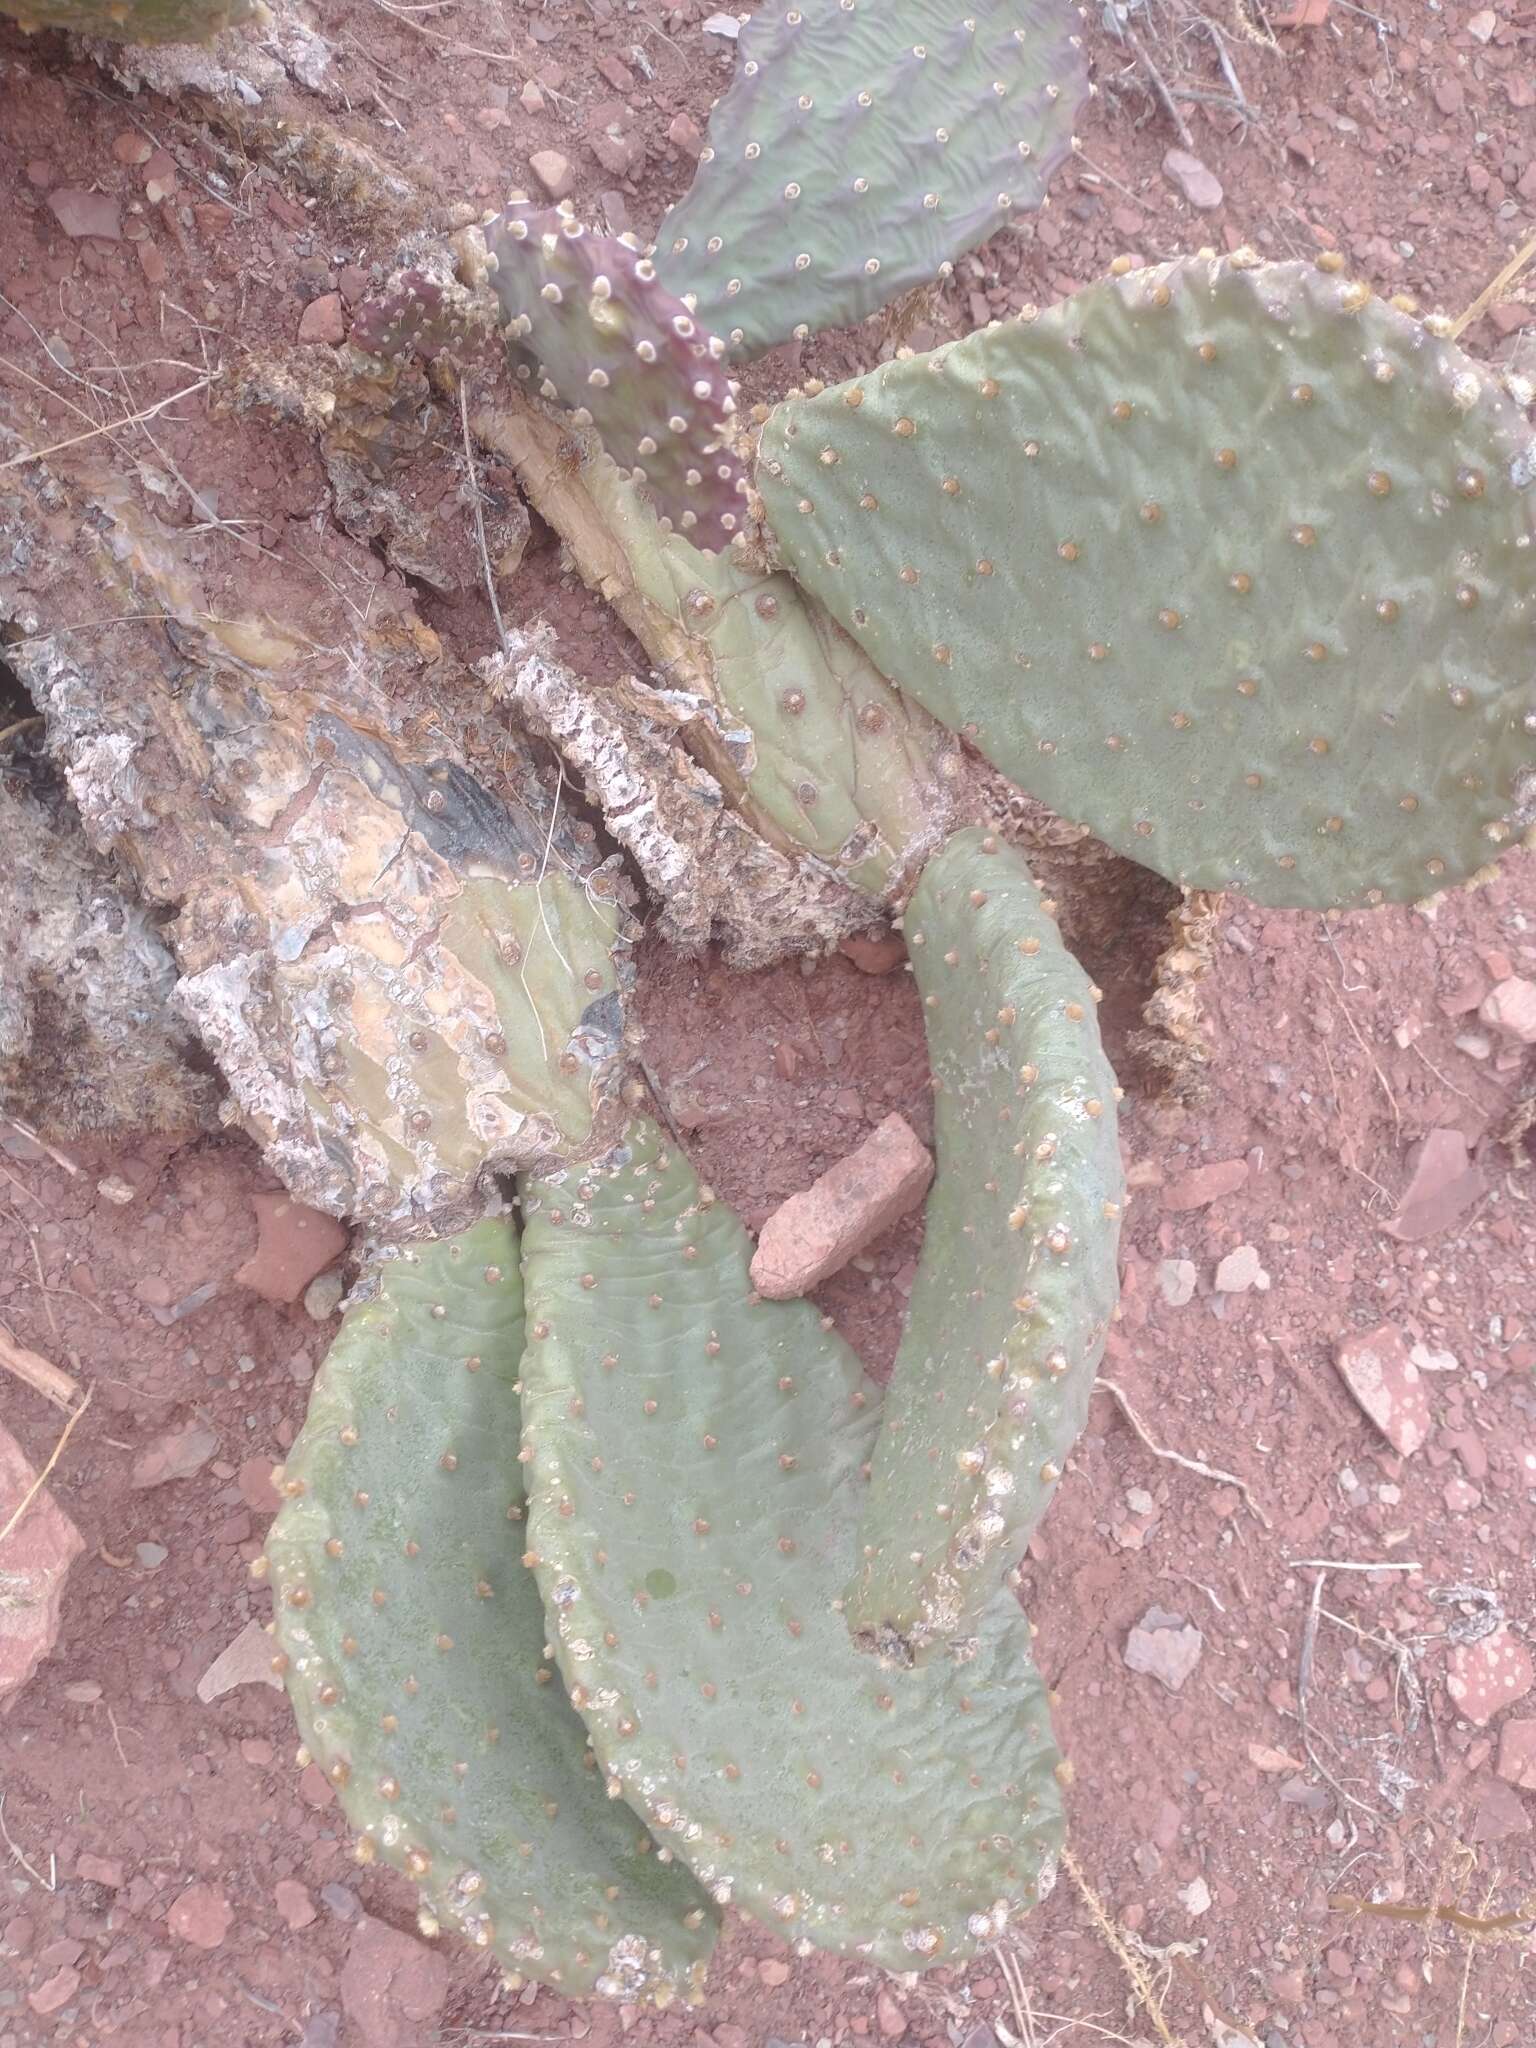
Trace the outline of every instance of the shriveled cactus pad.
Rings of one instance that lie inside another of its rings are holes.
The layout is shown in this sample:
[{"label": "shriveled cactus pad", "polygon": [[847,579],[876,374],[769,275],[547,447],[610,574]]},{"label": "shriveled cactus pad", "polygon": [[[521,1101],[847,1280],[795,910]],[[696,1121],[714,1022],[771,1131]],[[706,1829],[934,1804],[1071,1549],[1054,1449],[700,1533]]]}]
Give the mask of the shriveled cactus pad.
[{"label": "shriveled cactus pad", "polygon": [[753,1298],[746,1231],[643,1121],[600,1173],[523,1183],[529,1344],[523,1368],[531,1543],[561,1666],[613,1788],[628,1797],[721,1901],[735,1900],[795,1941],[860,1953],[896,1970],[970,1954],[1034,1901],[1053,1873],[1061,1820],[1045,1691],[1029,1657],[1029,1628],[1011,1592],[1001,1588],[979,1620],[973,1658],[891,1670],[854,1648],[838,1600],[853,1568],[863,1465],[878,1412],[878,1392],[810,1305]]},{"label": "shriveled cactus pad", "polygon": [[854,632],[882,670],[1029,791],[1132,857],[1189,886],[1239,888],[1262,902],[1318,907],[1415,898],[1476,871],[1536,818],[1536,548],[1531,544],[1536,453],[1523,419],[1490,372],[1357,284],[1306,266],[1199,257],[1111,279],[1024,323],[1008,323],[777,410],[765,428],[757,482],[795,574]]},{"label": "shriveled cactus pad", "polygon": [[1049,906],[1020,855],[983,831],[959,832],[926,866],[905,915],[908,944],[925,1011],[934,1087],[938,1168],[906,1327],[888,1388],[848,1607],[850,1624],[865,1646],[899,1657],[962,1645],[1051,1498],[1065,1456],[1080,1430],[1118,1292],[1117,1248],[1124,1189],[1115,1108],[1118,1090],[1100,1041],[1093,986],[1063,945]]},{"label": "shriveled cactus pad", "polygon": [[663,1863],[643,1825],[624,1804],[609,1800],[587,1754],[586,1734],[545,1654],[545,1612],[525,1565],[516,1375],[524,1328],[516,1230],[503,1218],[406,1252],[378,1268],[376,1297],[350,1310],[316,1380],[306,1421],[285,1469],[286,1502],[268,1537],[278,1638],[300,1731],[366,1846],[416,1879],[430,1917],[495,1953],[508,1970],[577,1991],[662,1998],[693,1986],[714,1939],[716,1913],[680,1865]]},{"label": "shriveled cactus pad", "polygon": [[0,14],[15,18],[24,29],[55,28],[117,41],[152,43],[205,41],[227,27],[248,19],[255,11],[254,0],[2,0]]},{"label": "shriveled cactus pad", "polygon": [[542,209],[515,202],[484,231],[493,266],[491,281],[504,313],[513,369],[533,389],[594,424],[616,463],[650,490],[660,514],[705,548],[720,549],[737,532],[745,503],[745,473],[729,442],[735,390],[721,365],[722,345],[658,279],[654,266],[631,237],[606,237],[584,227],[568,209]]},{"label": "shriveled cactus pad", "polygon": [[658,229],[657,264],[670,288],[695,300],[700,317],[744,354],[822,327],[851,323],[952,268],[954,260],[1021,213],[1040,207],[1050,177],[1070,150],[1074,122],[1088,90],[1079,10],[1067,0],[976,0],[965,13],[947,0],[799,0],[794,7],[772,0],[742,29],[736,80],[714,112],[694,185]]}]

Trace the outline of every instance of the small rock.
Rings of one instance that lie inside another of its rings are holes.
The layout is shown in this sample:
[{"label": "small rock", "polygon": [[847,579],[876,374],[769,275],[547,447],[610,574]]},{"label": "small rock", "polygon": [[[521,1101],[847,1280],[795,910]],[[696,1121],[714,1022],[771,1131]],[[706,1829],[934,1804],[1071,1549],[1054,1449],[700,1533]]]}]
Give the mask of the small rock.
[{"label": "small rock", "polygon": [[200,1883],[190,1887],[173,1902],[166,1916],[169,1931],[183,1941],[206,1950],[216,1949],[222,1943],[233,1921],[233,1911],[226,1899],[209,1885]]},{"label": "small rock", "polygon": [[1238,1246],[1218,1263],[1215,1275],[1215,1286],[1218,1292],[1236,1294],[1245,1293],[1251,1289],[1268,1290],[1271,1278],[1262,1266],[1257,1248],[1247,1243]]},{"label": "small rock", "polygon": [[1526,1804],[1508,1784],[1492,1779],[1477,1785],[1473,1793],[1470,1832],[1472,1842],[1480,1844],[1500,1843],[1530,1832],[1532,1823]]},{"label": "small rock", "polygon": [[169,1552],[167,1547],[156,1542],[146,1541],[135,1545],[135,1557],[142,1568],[148,1570],[157,1570],[168,1558]]},{"label": "small rock", "polygon": [[236,1484],[242,1498],[253,1511],[275,1515],[282,1502],[271,1480],[275,1460],[267,1456],[254,1456],[243,1461],[237,1475]]},{"label": "small rock", "polygon": [[97,1193],[115,1206],[126,1206],[134,1200],[136,1191],[132,1184],[118,1174],[107,1174],[97,1181]]},{"label": "small rock", "polygon": [[290,1931],[297,1932],[313,1923],[318,1914],[307,1888],[301,1883],[292,1879],[282,1879],[274,1886],[274,1898],[278,1912]]},{"label": "small rock", "polygon": [[871,975],[884,975],[898,968],[906,958],[906,947],[897,934],[866,934],[851,935],[839,941],[839,951],[863,973]]},{"label": "small rock", "polygon": [[350,1888],[333,1881],[323,1886],[320,1893],[321,1900],[335,1917],[349,1924],[359,1919],[362,1910],[359,1898]]},{"label": "small rock", "polygon": [[118,201],[109,194],[90,192],[75,188],[62,188],[50,193],[47,203],[66,234],[72,238],[92,237],[114,241],[122,239],[121,213]]},{"label": "small rock", "polygon": [[1154,1606],[1148,1609],[1129,1634],[1123,1656],[1126,1666],[1136,1673],[1156,1677],[1168,1691],[1178,1693],[1198,1664],[1204,1645],[1201,1631],[1179,1614],[1171,1614]]},{"label": "small rock", "polygon": [[1479,10],[1466,21],[1466,31],[1480,43],[1486,45],[1496,32],[1498,25],[1498,17],[1492,8]]},{"label": "small rock", "polygon": [[135,130],[128,130],[118,135],[112,143],[112,153],[119,162],[130,167],[136,167],[147,163],[154,152],[154,146],[147,137]]},{"label": "small rock", "polygon": [[240,1744],[240,1752],[243,1760],[255,1768],[264,1768],[274,1761],[275,1751],[273,1744],[263,1738],[255,1737],[243,1738]]},{"label": "small rock", "polygon": [[[0,1549],[0,1711],[54,1647],[60,1628],[60,1605],[68,1568],[83,1548],[83,1539],[45,1486],[33,1496],[29,1507]],[[0,1527],[4,1527],[32,1487],[37,1476],[14,1438],[0,1425]]]},{"label": "small rock", "polygon": [[341,2013],[323,2009],[308,2020],[298,2048],[336,2048],[340,2035]]},{"label": "small rock", "polygon": [[1500,1743],[1496,1768],[1500,1777],[1522,1791],[1536,1791],[1536,1719],[1512,1719],[1505,1722],[1500,1733]]},{"label": "small rock", "polygon": [[1257,1743],[1250,1743],[1247,1748],[1248,1759],[1260,1770],[1269,1773],[1304,1771],[1306,1767],[1302,1762],[1273,1747]]},{"label": "small rock", "polygon": [[306,1313],[316,1322],[325,1323],[337,1312],[345,1290],[345,1279],[339,1267],[332,1267],[312,1280],[304,1291],[303,1304]]},{"label": "small rock", "polygon": [[1536,982],[1513,976],[1496,983],[1482,1003],[1478,1013],[1482,1022],[1525,1045],[1536,1044]]},{"label": "small rock", "polygon": [[571,166],[563,154],[550,148],[533,153],[530,159],[530,168],[550,199],[557,201],[569,196],[573,183]]},{"label": "small rock", "polygon": [[1198,1877],[1177,1892],[1177,1896],[1191,1917],[1198,1917],[1209,1911],[1213,1901],[1209,1888],[1203,1877]]},{"label": "small rock", "polygon": [[301,1771],[298,1781],[298,1793],[305,1803],[318,1810],[328,1807],[336,1800],[334,1787],[318,1763],[312,1759]]},{"label": "small rock", "polygon": [[252,1196],[258,1228],[257,1249],[234,1275],[235,1282],[282,1306],[297,1301],[311,1280],[340,1256],[348,1241],[346,1229],[335,1218],[296,1202],[284,1193],[264,1192]]},{"label": "small rock", "polygon": [[758,1978],[764,1984],[771,1987],[778,1987],[787,1982],[791,1974],[789,1965],[781,1959],[773,1958],[760,1962],[758,1966]]},{"label": "small rock", "polygon": [[1195,1293],[1198,1276],[1194,1262],[1187,1259],[1164,1259],[1159,1262],[1156,1272],[1157,1284],[1165,1302],[1174,1308],[1186,1305]]},{"label": "small rock", "polygon": [[443,1955],[381,1921],[364,1916],[354,1929],[340,1981],[342,2007],[358,2036],[360,2048],[419,2048],[419,2043],[429,2037],[448,1995],[448,1963]]},{"label": "small rock", "polygon": [[77,1878],[114,1890],[120,1889],[124,1881],[123,1864],[117,1859],[107,1859],[84,1852],[78,1857],[75,1868]]},{"label": "small rock", "polygon": [[38,2015],[49,2015],[68,2004],[78,1991],[81,1980],[79,1971],[71,1966],[65,1966],[49,1979],[28,1994],[28,2004]]},{"label": "small rock", "polygon": [[243,1684],[262,1683],[282,1691],[282,1680],[273,1669],[274,1644],[259,1622],[251,1619],[207,1668],[197,1682],[196,1691],[199,1700],[206,1705]]},{"label": "small rock", "polygon": [[1464,89],[1459,79],[1452,77],[1443,77],[1434,81],[1432,93],[1436,107],[1444,115],[1451,116],[1463,110],[1465,103]]},{"label": "small rock", "polygon": [[1409,1353],[1410,1360],[1421,1371],[1444,1372],[1457,1370],[1460,1362],[1452,1351],[1441,1349],[1432,1349],[1420,1341],[1411,1346]]},{"label": "small rock", "polygon": [[672,145],[693,158],[697,158],[703,146],[702,134],[696,122],[685,111],[675,117],[668,129],[668,140]]},{"label": "small rock", "polygon": [[1242,1188],[1249,1177],[1249,1166],[1243,1158],[1205,1164],[1176,1177],[1166,1185],[1162,1197],[1162,1204],[1165,1209],[1177,1212],[1199,1209]]},{"label": "small rock", "polygon": [[909,2024],[906,2014],[889,1991],[883,1989],[877,1994],[876,2017],[881,2037],[890,2040],[900,2039],[907,2033]]},{"label": "small rock", "polygon": [[1372,1330],[1350,1336],[1337,1344],[1334,1364],[1360,1407],[1400,1456],[1411,1456],[1423,1446],[1431,1424],[1429,1397],[1400,1332],[1393,1324],[1383,1324]]},{"label": "small rock", "polygon": [[519,97],[522,108],[528,115],[537,115],[542,113],[546,106],[545,96],[535,81],[530,79],[521,90]]},{"label": "small rock", "polygon": [[1219,180],[1198,157],[1182,149],[1172,148],[1165,153],[1162,164],[1163,172],[1183,193],[1187,201],[1198,210],[1212,210],[1223,205],[1224,193]]},{"label": "small rock", "polygon": [[1399,1241],[1413,1241],[1434,1235],[1447,1228],[1486,1191],[1482,1171],[1471,1161],[1464,1136],[1456,1128],[1435,1128],[1428,1133],[1421,1145],[1408,1187],[1401,1199],[1397,1213],[1383,1228]]},{"label": "small rock", "polygon": [[1504,1626],[1474,1644],[1457,1644],[1450,1653],[1447,1666],[1447,1691],[1462,1716],[1477,1726],[1483,1726],[1532,1690],[1536,1675],[1529,1649]]},{"label": "small rock", "polygon": [[851,1153],[828,1169],[810,1188],[789,1198],[765,1221],[751,1265],[751,1280],[759,1293],[772,1300],[801,1296],[825,1277],[839,1269],[923,1198],[933,1175],[933,1158],[901,1116],[893,1112]]},{"label": "small rock", "polygon": [[1482,1497],[1478,1489],[1458,1476],[1448,1482],[1443,1490],[1443,1499],[1449,1512],[1458,1514],[1469,1512],[1479,1504]]},{"label": "small rock", "polygon": [[298,326],[297,339],[300,344],[309,344],[338,346],[345,340],[347,328],[343,301],[339,292],[330,292],[312,300],[305,308]]},{"label": "small rock", "polygon": [[200,1424],[189,1424],[158,1437],[134,1459],[129,1482],[134,1489],[143,1490],[196,1475],[218,1449],[218,1439],[211,1430]]}]

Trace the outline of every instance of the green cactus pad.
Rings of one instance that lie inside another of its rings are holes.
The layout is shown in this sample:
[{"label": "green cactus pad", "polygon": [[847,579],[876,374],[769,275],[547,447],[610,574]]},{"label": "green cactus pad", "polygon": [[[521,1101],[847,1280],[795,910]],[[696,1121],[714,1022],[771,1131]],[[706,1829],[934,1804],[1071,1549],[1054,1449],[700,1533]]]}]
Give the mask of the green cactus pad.
[{"label": "green cactus pad", "polygon": [[662,277],[735,352],[751,354],[789,338],[862,319],[908,290],[949,274],[955,260],[1022,213],[1041,207],[1050,178],[1071,149],[1073,127],[1088,90],[1079,10],[1065,0],[976,0],[965,19],[945,0],[801,0],[787,11],[779,0],[743,26],[736,80],[714,112],[694,185],[658,229],[656,262]]},{"label": "green cactus pad", "polygon": [[658,280],[654,266],[631,237],[605,237],[582,226],[568,209],[541,209],[514,202],[485,229],[493,286],[503,310],[516,375],[594,426],[617,463],[650,491],[663,518],[681,527],[700,548],[721,549],[739,529],[745,493],[744,469],[728,441],[735,389],[719,364],[724,348]]},{"label": "green cactus pad", "polygon": [[508,1970],[576,1992],[667,1998],[693,1988],[715,1937],[716,1912],[682,1868],[664,1861],[635,1813],[606,1797],[580,1722],[545,1654],[546,1622],[535,1584],[525,1567],[516,1375],[524,1329],[516,1230],[503,1218],[405,1252],[377,1268],[375,1297],[349,1310],[314,1385],[306,1421],[285,1469],[285,1503],[268,1536],[277,1635],[303,1740],[333,1783],[363,1845],[417,1880],[428,1918],[493,1952]]},{"label": "green cactus pad", "polygon": [[1451,344],[1341,277],[1301,265],[1199,257],[1108,280],[1026,322],[1005,324],[776,411],[764,429],[757,482],[794,573],[858,638],[882,670],[1030,792],[1126,854],[1187,886],[1240,889],[1263,903],[1318,907],[1416,898],[1476,872],[1536,818],[1536,549],[1531,542],[1536,453],[1524,422],[1492,376]]},{"label": "green cactus pad", "polygon": [[848,1622],[863,1645],[900,1658],[962,1645],[992,1599],[1001,1566],[1015,1560],[1050,1499],[1067,1452],[1080,1432],[1118,1291],[1116,1254],[1125,1188],[1117,1136],[1116,1081],[1100,1044],[1093,985],[1063,945],[1052,914],[1022,858],[995,838],[973,829],[955,835],[925,868],[904,917],[910,956],[924,1004],[935,1096],[937,1177],[927,1205],[923,1248],[885,1406],[860,1533],[860,1565],[848,1593]]},{"label": "green cactus pad", "polygon": [[120,42],[158,43],[206,41],[224,29],[250,18],[256,11],[256,0],[0,0],[0,14],[14,18],[24,30],[61,29]]},{"label": "green cactus pad", "polygon": [[798,1944],[855,1952],[896,1970],[958,1959],[990,1941],[1050,1883],[1062,1825],[1045,1691],[1029,1657],[1029,1625],[1002,1586],[980,1620],[973,1657],[912,1670],[887,1669],[853,1645],[837,1598],[853,1569],[860,1486],[879,1401],[851,1353],[807,1303],[762,1302],[751,1292],[748,1235],[650,1123],[638,1123],[604,1170],[523,1184],[529,1341],[522,1372],[531,1543],[562,1669],[609,1778],[722,1902],[734,1900]]}]

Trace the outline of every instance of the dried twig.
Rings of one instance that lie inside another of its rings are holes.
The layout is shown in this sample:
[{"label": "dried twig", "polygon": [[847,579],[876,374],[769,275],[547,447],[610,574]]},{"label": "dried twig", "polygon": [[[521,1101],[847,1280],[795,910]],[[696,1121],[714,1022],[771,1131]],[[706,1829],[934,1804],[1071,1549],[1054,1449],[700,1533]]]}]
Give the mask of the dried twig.
[{"label": "dried twig", "polygon": [[0,1365],[67,1413],[75,1408],[81,1397],[81,1388],[68,1373],[40,1354],[19,1343],[4,1325],[0,1323]]},{"label": "dried twig", "polygon": [[50,1875],[47,1879],[35,1868],[14,1840],[4,1819],[4,1808],[5,1794],[0,1794],[0,1836],[13,1857],[36,1883],[49,1893],[57,1891],[56,1860],[50,1852]]},{"label": "dried twig", "polygon": [[1176,1464],[1202,1477],[1238,1488],[1246,1504],[1265,1529],[1270,1530],[1273,1526],[1268,1516],[1255,1498],[1247,1482],[1237,1475],[1157,1444],[1150,1435],[1124,1392],[1116,1383],[1101,1376],[1096,1382],[1094,1391],[1105,1391],[1114,1398],[1131,1427],[1146,1448],[1156,1457]]},{"label": "dried twig", "polygon": [[1119,1963],[1129,1982],[1136,2002],[1146,2015],[1165,2048],[1182,2048],[1182,2044],[1171,2031],[1163,2014],[1161,2000],[1144,1961],[1131,1951],[1082,1869],[1070,1848],[1062,1848],[1062,1862],[1084,1902],[1098,1930]]},{"label": "dried twig", "polygon": [[468,405],[468,379],[461,371],[459,379],[459,408],[468,487],[485,587],[497,630],[501,653],[504,659],[510,658],[509,644],[492,573],[485,532],[483,497],[473,450]]},{"label": "dried twig", "polygon": [[[132,426],[154,417],[177,402],[208,388],[212,379],[205,375],[191,384],[139,411],[95,427],[88,431],[37,450],[30,450],[0,462],[0,472],[40,460],[104,435],[110,436],[124,428]],[[19,366],[7,363],[2,366],[15,371]],[[28,377],[29,382],[39,381]]]},{"label": "dried twig", "polygon": [[1456,339],[1494,303],[1536,254],[1536,235],[1533,235],[1476,298],[1451,328],[1451,338]]},{"label": "dried twig", "polygon": [[3,1545],[18,1525],[26,1511],[53,1471],[73,1431],[91,1403],[93,1390],[88,1389],[77,1407],[71,1412],[48,1460],[0,1531],[0,1545]]},{"label": "dried twig", "polygon": [[1344,1804],[1358,1809],[1377,1821],[1388,1822],[1390,1818],[1347,1791],[1332,1774],[1319,1757],[1310,1725],[1309,1698],[1322,1596],[1327,1574],[1320,1570],[1315,1579],[1304,1628],[1298,1666],[1297,1693],[1297,1718],[1309,1762]]},{"label": "dried twig", "polygon": [[[5,1119],[25,1140],[35,1145],[74,1178],[82,1171],[78,1164],[40,1135],[36,1129],[23,1119],[10,1112],[6,1112]],[[119,622],[108,620],[100,623],[111,625]],[[49,637],[40,634],[38,638]]]},{"label": "dried twig", "polygon": [[1177,105],[1171,91],[1155,63],[1133,31],[1126,27],[1121,31],[1142,67],[1171,120],[1182,146],[1192,154],[1196,153],[1194,138]]}]

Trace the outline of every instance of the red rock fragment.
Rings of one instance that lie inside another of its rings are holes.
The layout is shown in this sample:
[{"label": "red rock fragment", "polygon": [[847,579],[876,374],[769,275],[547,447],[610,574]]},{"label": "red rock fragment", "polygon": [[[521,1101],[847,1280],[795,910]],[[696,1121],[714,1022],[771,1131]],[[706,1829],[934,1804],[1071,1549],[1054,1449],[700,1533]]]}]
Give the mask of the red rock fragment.
[{"label": "red rock fragment", "polygon": [[340,1979],[341,2005],[358,2036],[359,2048],[415,2048],[429,2036],[447,1998],[448,1966],[445,1958],[420,1942],[378,1920],[365,1916],[356,1924]]},{"label": "red rock fragment", "polygon": [[[39,1490],[0,1550],[0,1712],[53,1648],[60,1628],[60,1605],[68,1569],[83,1547],[82,1538],[46,1487]],[[4,1527],[32,1487],[36,1474],[13,1437],[0,1425],[0,1527]]]},{"label": "red rock fragment", "polygon": [[1455,1645],[1448,1658],[1447,1691],[1460,1714],[1477,1726],[1484,1726],[1506,1708],[1529,1693],[1536,1682],[1536,1670],[1529,1649],[1505,1626],[1474,1643]]},{"label": "red rock fragment", "polygon": [[64,1966],[53,1976],[28,1994],[28,2004],[38,2015],[50,2015],[66,2005],[75,1995],[81,1983],[80,1971],[72,1966]]},{"label": "red rock fragment", "polygon": [[290,1931],[299,1931],[313,1923],[317,1916],[316,1909],[306,1887],[294,1879],[281,1879],[274,1886],[274,1899],[279,1914]]},{"label": "red rock fragment", "polygon": [[839,941],[839,951],[862,972],[871,975],[883,975],[899,967],[906,957],[906,949],[902,940],[894,934],[854,934]]},{"label": "red rock fragment", "polygon": [[117,200],[108,194],[73,188],[61,188],[49,194],[47,204],[66,234],[72,238],[92,237],[114,241],[122,240],[121,212]]},{"label": "red rock fragment", "polygon": [[263,1191],[252,1196],[258,1227],[258,1243],[254,1254],[234,1273],[235,1281],[273,1302],[286,1305],[298,1301],[309,1282],[345,1250],[348,1240],[346,1228],[334,1218],[297,1202],[285,1194]]},{"label": "red rock fragment", "polygon": [[1519,1790],[1536,1792],[1536,1719],[1512,1719],[1505,1722],[1500,1733],[1500,1743],[1496,1768],[1499,1776]]},{"label": "red rock fragment", "polygon": [[339,292],[331,292],[316,298],[305,307],[298,326],[297,339],[300,344],[340,345],[346,338],[346,322],[343,301]]},{"label": "red rock fragment", "polygon": [[1486,1192],[1482,1171],[1470,1160],[1465,1139],[1455,1128],[1435,1128],[1426,1135],[1396,1215],[1384,1227],[1387,1233],[1402,1241],[1412,1241],[1435,1235],[1449,1227]]},{"label": "red rock fragment", "polygon": [[217,1450],[219,1441],[212,1431],[200,1424],[189,1424],[158,1437],[135,1457],[129,1482],[136,1490],[145,1490],[176,1480],[194,1476]]},{"label": "red rock fragment", "polygon": [[1341,1341],[1335,1351],[1335,1364],[1357,1403],[1401,1456],[1413,1455],[1427,1439],[1431,1418],[1428,1394],[1399,1329],[1385,1323],[1372,1330],[1352,1335]]},{"label": "red rock fragment", "polygon": [[1248,1179],[1249,1169],[1244,1159],[1230,1159],[1200,1166],[1174,1178],[1165,1186],[1161,1202],[1165,1209],[1180,1212],[1202,1208],[1241,1189]]},{"label": "red rock fragment", "polygon": [[765,1222],[751,1266],[751,1279],[759,1293],[774,1300],[801,1296],[826,1276],[838,1270],[922,1198],[933,1176],[933,1158],[900,1115],[892,1113],[851,1153],[831,1167],[810,1188],[787,1199]]},{"label": "red rock fragment", "polygon": [[259,1513],[275,1514],[282,1503],[270,1477],[277,1461],[270,1456],[254,1456],[243,1461],[237,1475],[236,1484],[242,1498],[251,1509]]},{"label": "red rock fragment", "polygon": [[199,1883],[190,1887],[173,1902],[166,1916],[169,1931],[183,1941],[206,1950],[217,1948],[226,1936],[234,1918],[233,1911],[226,1899],[209,1885]]},{"label": "red rock fragment", "polygon": [[1498,982],[1480,1005],[1479,1015],[1482,1021],[1521,1044],[1536,1044],[1536,982],[1512,975]]}]

